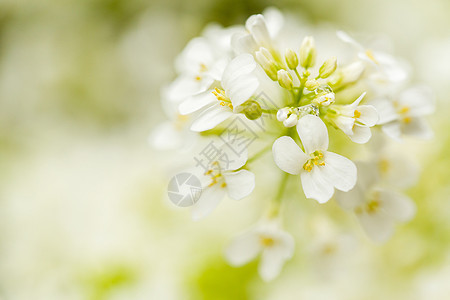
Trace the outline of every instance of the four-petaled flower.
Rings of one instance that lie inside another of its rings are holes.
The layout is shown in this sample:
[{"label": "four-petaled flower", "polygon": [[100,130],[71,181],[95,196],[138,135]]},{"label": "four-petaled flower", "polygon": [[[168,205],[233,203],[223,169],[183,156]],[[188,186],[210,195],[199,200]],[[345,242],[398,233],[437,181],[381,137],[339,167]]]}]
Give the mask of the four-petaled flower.
[{"label": "four-petaled flower", "polygon": [[399,140],[404,135],[410,135],[419,138],[427,139],[432,137],[433,133],[431,129],[424,118],[425,116],[433,113],[435,108],[431,91],[427,88],[420,86],[407,89],[400,94],[396,100],[392,101],[388,99],[380,99],[374,100],[371,104],[379,111],[380,118],[377,124],[382,125],[383,132],[390,137]]},{"label": "four-petaled flower", "polygon": [[383,242],[387,241],[394,231],[394,226],[396,222],[405,222],[411,219],[415,214],[417,208],[410,198],[405,195],[395,191],[381,187],[378,182],[378,175],[374,167],[370,164],[366,164],[358,163],[358,180],[355,188],[347,193],[336,193],[336,199],[339,205],[346,210],[353,211],[367,234],[374,242]]},{"label": "four-petaled flower", "polygon": [[303,190],[307,198],[315,199],[320,203],[327,202],[332,196],[335,188],[342,191],[348,191],[353,188],[356,182],[356,167],[352,161],[342,156],[332,152],[328,152],[328,133],[325,125],[320,118],[312,115],[308,115],[301,118],[297,124],[297,131],[305,151],[303,152],[291,137],[285,136],[279,138],[274,142],[272,150],[275,162],[280,169],[288,173],[295,175],[300,174]]},{"label": "four-petaled flower", "polygon": [[247,161],[247,150],[237,155],[225,144],[220,147],[221,157],[226,157],[226,160],[218,158],[210,163],[205,171],[200,174],[196,174],[202,185],[202,194],[198,201],[192,208],[192,219],[198,220],[207,216],[214,210],[226,194],[234,200],[239,200],[249,195],[253,190],[255,186],[255,177],[252,172],[243,169],[239,170]]},{"label": "four-petaled flower", "polygon": [[262,279],[266,281],[272,280],[278,276],[286,260],[288,260],[293,256],[295,243],[292,236],[288,233],[282,230],[276,221],[270,220],[259,224],[238,236],[233,240],[225,252],[226,258],[231,265],[236,266],[241,266],[256,258],[261,252],[261,259],[259,264],[258,271]]},{"label": "four-petaled flower", "polygon": [[249,54],[242,54],[233,59],[224,70],[221,82],[221,87],[217,87],[195,95],[188,98],[180,104],[179,109],[181,114],[186,115],[198,111],[207,107],[198,117],[191,126],[191,130],[200,132],[208,130],[213,128],[238,112],[237,107],[250,99],[259,87],[259,82],[257,78],[253,73],[257,66],[253,57]]},{"label": "four-petaled flower", "polygon": [[371,132],[370,127],[375,126],[379,119],[377,111],[372,105],[359,105],[366,93],[364,93],[351,104],[345,105],[332,105],[328,111],[327,118],[330,122],[341,130],[354,142],[361,144],[368,142],[371,137]]}]

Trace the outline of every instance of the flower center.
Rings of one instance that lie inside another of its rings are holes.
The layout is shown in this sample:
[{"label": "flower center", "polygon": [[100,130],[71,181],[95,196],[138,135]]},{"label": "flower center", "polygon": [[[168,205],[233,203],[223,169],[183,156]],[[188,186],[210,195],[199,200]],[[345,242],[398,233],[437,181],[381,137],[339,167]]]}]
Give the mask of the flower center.
[{"label": "flower center", "polygon": [[355,109],[353,118],[357,119],[361,117],[361,111],[360,113],[357,109],[356,111]]},{"label": "flower center", "polygon": [[261,236],[260,238],[260,242],[263,247],[272,247],[275,243],[274,239],[272,237],[266,236]]},{"label": "flower center", "polygon": [[369,214],[374,214],[378,212],[380,210],[381,206],[381,202],[379,198],[379,193],[380,192],[377,191],[373,192],[368,196],[368,200],[363,206],[359,206],[355,208],[355,212],[356,214],[360,214],[364,211],[365,211]]},{"label": "flower center", "polygon": [[220,100],[220,105],[230,107],[228,108],[233,109],[233,107],[230,99],[225,95],[225,91],[216,87],[212,92],[216,97],[219,102]]},{"label": "flower center", "polygon": [[311,172],[314,166],[323,166],[325,165],[324,156],[322,152],[318,150],[317,150],[311,154],[311,159],[310,159],[303,165],[303,169],[309,172]]},{"label": "flower center", "polygon": [[382,174],[383,173],[387,173],[389,171],[390,167],[390,163],[387,159],[383,159],[379,161],[379,168]]},{"label": "flower center", "polygon": [[211,187],[219,183],[222,188],[225,188],[227,185],[225,181],[224,180],[219,163],[217,161],[213,161],[215,162],[211,163],[211,168],[204,173],[204,175],[209,175],[211,178],[211,183],[207,186],[210,187]]},{"label": "flower center", "polygon": [[199,73],[196,77],[195,75],[195,80],[200,81],[201,81],[203,77],[202,78],[202,73],[206,72],[207,70],[207,66],[205,64],[201,63],[199,69]]},{"label": "flower center", "polygon": [[410,108],[407,106],[405,106],[398,110],[398,112],[401,116],[403,122],[407,124],[411,122],[411,118],[409,114]]}]

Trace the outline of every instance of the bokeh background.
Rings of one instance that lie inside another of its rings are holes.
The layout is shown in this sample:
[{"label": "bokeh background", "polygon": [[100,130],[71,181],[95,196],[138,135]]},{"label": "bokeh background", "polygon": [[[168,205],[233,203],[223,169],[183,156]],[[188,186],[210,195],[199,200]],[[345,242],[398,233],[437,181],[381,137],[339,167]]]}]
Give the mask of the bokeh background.
[{"label": "bokeh background", "polygon": [[[364,0],[270,1],[212,0],[125,0],[1,0],[0,8],[0,299],[285,299],[448,299],[450,292],[450,193],[450,97],[448,91],[450,84],[450,2],[446,0]],[[256,209],[260,196],[256,195],[241,203],[225,201],[212,217],[200,222],[192,222],[188,211],[176,208],[167,200],[168,164],[177,154],[156,152],[149,147],[147,138],[152,128],[164,119],[159,99],[161,86],[174,78],[173,60],[190,39],[200,34],[203,27],[211,21],[225,25],[242,24],[249,15],[262,12],[267,6],[275,6],[315,25],[325,24],[353,32],[383,35],[392,39],[395,54],[410,60],[414,71],[414,81],[429,84],[435,91],[438,109],[430,119],[436,134],[434,141],[414,144],[423,171],[419,183],[407,192],[418,205],[418,214],[412,222],[399,227],[393,238],[381,247],[362,239],[360,246],[334,259],[338,275],[331,276],[335,269],[317,273],[318,265],[311,262],[324,260],[312,250],[311,239],[315,232],[305,234],[303,216],[312,210],[320,218],[328,218],[333,207],[320,214],[315,204],[294,204],[289,229],[297,239],[296,255],[276,281],[266,284],[257,276],[256,262],[239,269],[227,265],[221,253],[231,237],[257,220],[261,210]]]}]

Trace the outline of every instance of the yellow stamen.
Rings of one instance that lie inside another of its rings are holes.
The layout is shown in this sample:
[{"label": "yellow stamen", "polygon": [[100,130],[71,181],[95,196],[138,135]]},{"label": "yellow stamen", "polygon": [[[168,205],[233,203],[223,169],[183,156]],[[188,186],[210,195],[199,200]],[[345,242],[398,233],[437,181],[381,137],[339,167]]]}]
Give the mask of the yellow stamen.
[{"label": "yellow stamen", "polygon": [[354,117],[355,119],[360,118],[361,114],[362,113],[357,110],[355,110],[354,113]]},{"label": "yellow stamen", "polygon": [[402,107],[399,111],[399,113],[404,114],[408,112],[409,112],[410,108],[407,106]]},{"label": "yellow stamen", "polygon": [[369,59],[373,61],[375,64],[379,64],[379,63],[376,59],[372,51],[368,49],[365,52],[365,53]]},{"label": "yellow stamen", "polygon": [[324,156],[322,152],[318,150],[311,154],[311,156],[312,158],[307,161],[303,166],[303,169],[309,172],[311,172],[314,166],[324,166],[325,164],[325,162],[323,160]]},{"label": "yellow stamen", "polygon": [[260,242],[262,245],[262,246],[266,247],[270,247],[274,245],[275,243],[273,238],[265,236],[261,236],[260,238]]},{"label": "yellow stamen", "polygon": [[379,164],[379,168],[382,173],[387,173],[389,171],[390,167],[390,163],[387,159],[384,159],[380,160]]}]

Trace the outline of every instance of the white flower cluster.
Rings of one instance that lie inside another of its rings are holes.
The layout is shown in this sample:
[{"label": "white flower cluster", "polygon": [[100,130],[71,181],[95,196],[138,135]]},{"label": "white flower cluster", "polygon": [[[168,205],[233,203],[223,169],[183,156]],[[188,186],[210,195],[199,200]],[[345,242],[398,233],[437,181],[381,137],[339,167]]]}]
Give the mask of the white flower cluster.
[{"label": "white flower cluster", "polygon": [[[334,142],[329,135],[329,130],[334,130],[332,137],[339,139],[339,131],[343,134],[339,141],[345,145],[366,144],[372,137],[372,131],[377,131],[380,139],[400,140],[407,135],[426,138],[431,136],[431,131],[423,117],[433,112],[434,106],[431,93],[424,87],[408,87],[409,69],[405,63],[386,53],[365,48],[344,32],[338,30],[337,35],[321,35],[325,53],[331,52],[329,57],[322,57],[314,38],[303,33],[312,33],[314,29],[304,28],[274,9],[268,9],[264,13],[249,17],[244,27],[223,28],[217,25],[209,26],[201,36],[191,40],[176,61],[178,77],[163,90],[163,104],[171,120],[160,125],[151,135],[151,144],[162,149],[176,148],[193,149],[187,146],[220,136],[237,120],[246,128],[254,128],[260,148],[254,151],[247,144],[242,151],[233,151],[236,144],[225,143],[214,148],[220,155],[208,161],[205,167],[196,173],[202,183],[202,194],[198,202],[193,205],[193,219],[199,219],[211,213],[225,195],[238,200],[250,195],[255,190],[255,177],[250,166],[271,148],[275,165],[284,172],[281,182],[274,185],[275,192],[267,215],[253,228],[235,239],[225,253],[227,258],[232,265],[242,265],[261,253],[260,276],[269,281],[278,275],[285,261],[293,256],[294,240],[290,234],[282,230],[280,208],[283,198],[301,196],[301,189],[307,198],[326,203],[334,196],[341,207],[354,213],[369,237],[376,241],[385,241],[392,235],[394,223],[407,221],[414,215],[415,207],[412,200],[398,191],[412,185],[417,170],[404,156],[386,152],[388,141],[378,142],[369,149],[376,154],[356,164],[352,160],[333,152]],[[297,193],[284,193],[291,175],[301,175]]]}]

